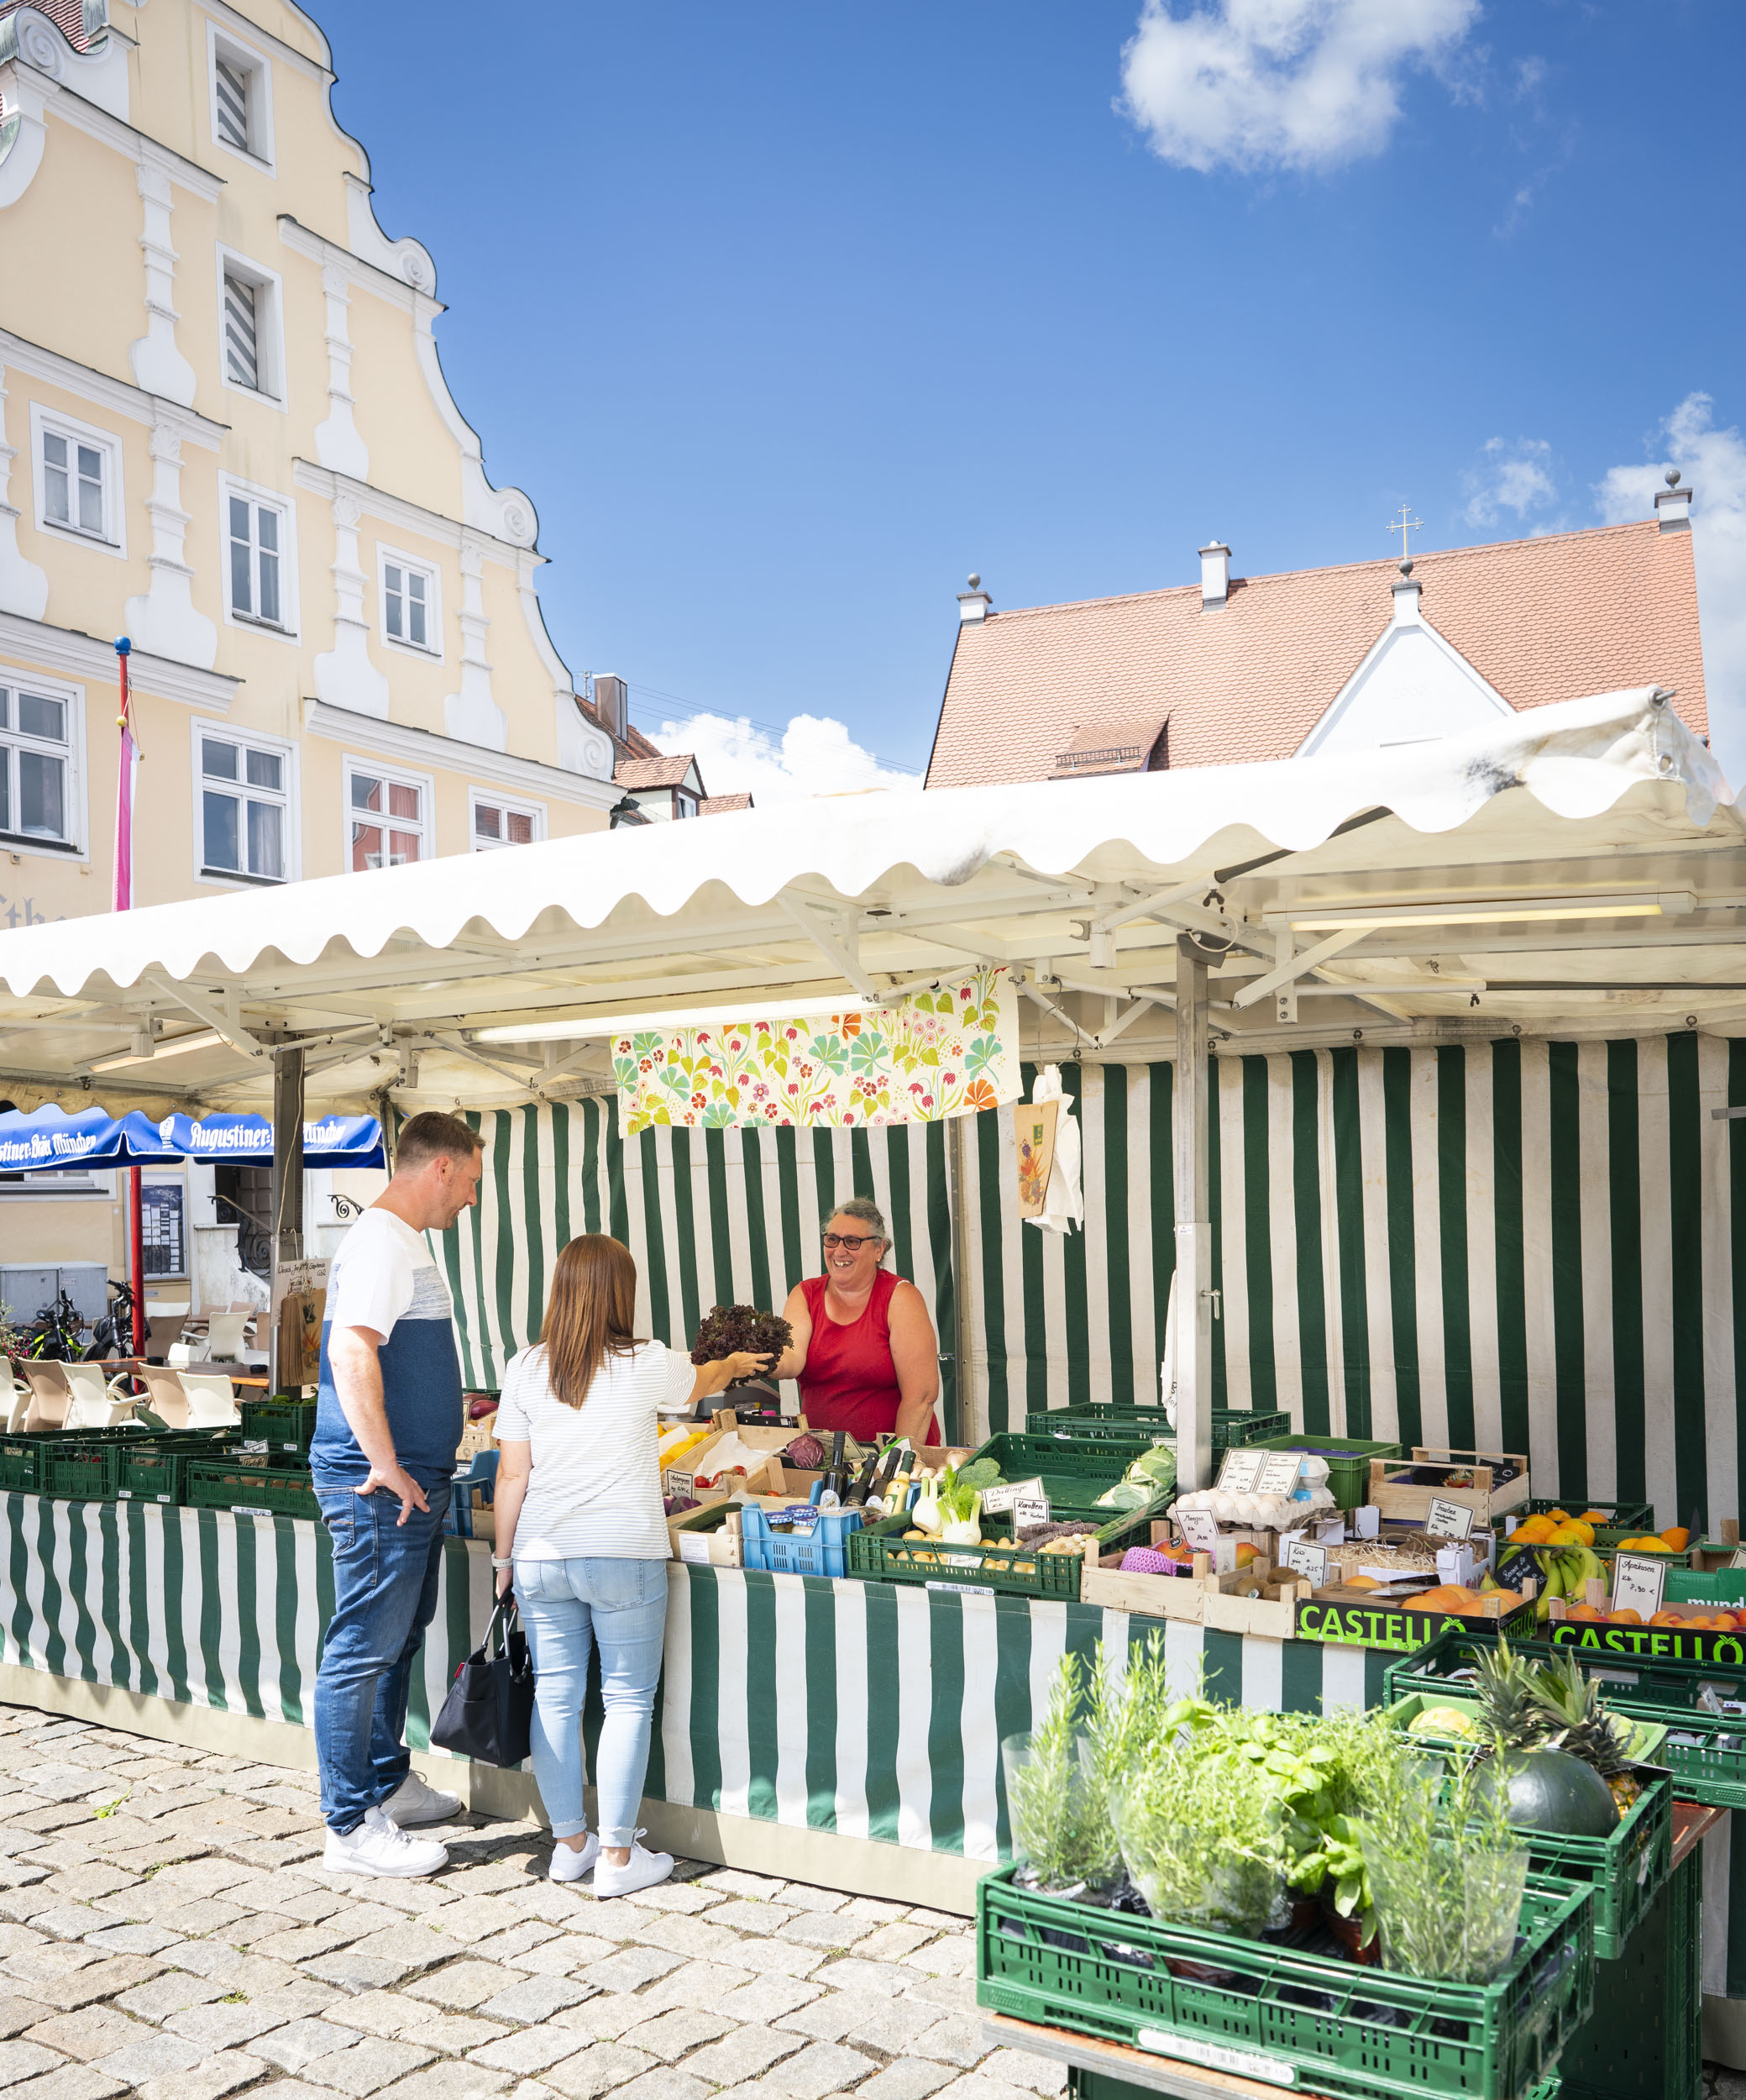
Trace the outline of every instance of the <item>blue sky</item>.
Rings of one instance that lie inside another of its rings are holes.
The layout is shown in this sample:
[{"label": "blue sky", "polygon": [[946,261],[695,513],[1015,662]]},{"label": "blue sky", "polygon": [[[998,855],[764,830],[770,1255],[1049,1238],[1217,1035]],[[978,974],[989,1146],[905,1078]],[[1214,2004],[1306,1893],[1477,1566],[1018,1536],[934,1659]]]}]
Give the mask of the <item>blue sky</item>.
[{"label": "blue sky", "polygon": [[925,764],[968,569],[1007,606],[1190,582],[1206,538],[1230,541],[1240,575],[1383,554],[1390,512],[1411,503],[1425,549],[1648,512],[1649,463],[1678,458],[1696,486],[1707,665],[1718,749],[1735,780],[1746,766],[1746,404],[1738,88],[1746,56],[1746,8],[1712,0],[1210,0],[1141,10],[1142,0],[882,0],[879,5],[579,4],[494,15],[434,0],[417,13],[327,3],[340,118],[370,151],[382,223],[432,248],[450,312],[438,325],[445,369],[496,480],[524,486],[539,508],[548,622],[571,669],[621,671],[645,727],[683,723],[714,787],[858,785],[880,759]]}]

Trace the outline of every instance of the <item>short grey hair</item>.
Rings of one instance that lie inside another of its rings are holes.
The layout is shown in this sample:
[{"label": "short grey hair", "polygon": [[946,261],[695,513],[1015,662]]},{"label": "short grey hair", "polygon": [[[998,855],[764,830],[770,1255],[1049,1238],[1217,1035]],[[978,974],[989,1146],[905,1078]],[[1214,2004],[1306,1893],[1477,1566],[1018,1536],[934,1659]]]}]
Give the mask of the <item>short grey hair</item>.
[{"label": "short grey hair", "polygon": [[889,1246],[890,1242],[883,1214],[870,1199],[855,1196],[832,1205],[821,1220],[821,1229],[828,1229],[832,1219],[838,1216],[852,1218],[868,1226],[874,1234]]}]

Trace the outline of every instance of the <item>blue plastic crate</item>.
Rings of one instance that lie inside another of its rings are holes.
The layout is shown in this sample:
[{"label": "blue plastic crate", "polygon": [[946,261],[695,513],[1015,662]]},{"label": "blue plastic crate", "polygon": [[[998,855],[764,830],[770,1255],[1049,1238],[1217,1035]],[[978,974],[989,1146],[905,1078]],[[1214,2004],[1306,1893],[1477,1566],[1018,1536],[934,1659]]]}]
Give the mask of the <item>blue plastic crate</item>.
[{"label": "blue plastic crate", "polygon": [[792,1530],[773,1528],[768,1520],[772,1513],[748,1505],[741,1511],[742,1565],[746,1568],[823,1577],[844,1578],[848,1535],[862,1528],[863,1519],[861,1509],[821,1511],[796,1504],[796,1520]]}]

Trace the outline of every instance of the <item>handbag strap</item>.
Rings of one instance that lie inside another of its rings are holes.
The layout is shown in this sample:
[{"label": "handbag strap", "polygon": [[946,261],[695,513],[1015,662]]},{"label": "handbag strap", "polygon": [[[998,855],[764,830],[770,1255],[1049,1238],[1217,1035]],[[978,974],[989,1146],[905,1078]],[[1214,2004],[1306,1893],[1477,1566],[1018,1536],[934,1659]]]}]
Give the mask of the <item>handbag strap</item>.
[{"label": "handbag strap", "polygon": [[519,1628],[519,1611],[511,1593],[498,1600],[482,1643],[481,1651],[488,1660],[491,1659],[495,1643],[498,1643],[497,1652],[507,1656],[511,1635]]}]

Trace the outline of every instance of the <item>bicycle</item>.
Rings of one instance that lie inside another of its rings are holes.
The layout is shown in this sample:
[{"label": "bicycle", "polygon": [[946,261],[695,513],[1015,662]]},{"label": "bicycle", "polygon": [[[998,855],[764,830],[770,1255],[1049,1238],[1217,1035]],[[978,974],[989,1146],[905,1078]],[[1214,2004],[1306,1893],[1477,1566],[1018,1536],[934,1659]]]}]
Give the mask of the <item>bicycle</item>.
[{"label": "bicycle", "polygon": [[92,1343],[83,1351],[84,1361],[107,1360],[115,1357],[131,1357],[134,1352],[134,1309],[139,1301],[128,1282],[110,1278],[107,1285],[113,1301],[95,1325]]},{"label": "bicycle", "polygon": [[22,1336],[22,1354],[28,1359],[38,1361],[79,1361],[83,1353],[82,1335],[87,1324],[66,1291],[62,1289],[50,1305],[39,1309],[33,1325]]}]

